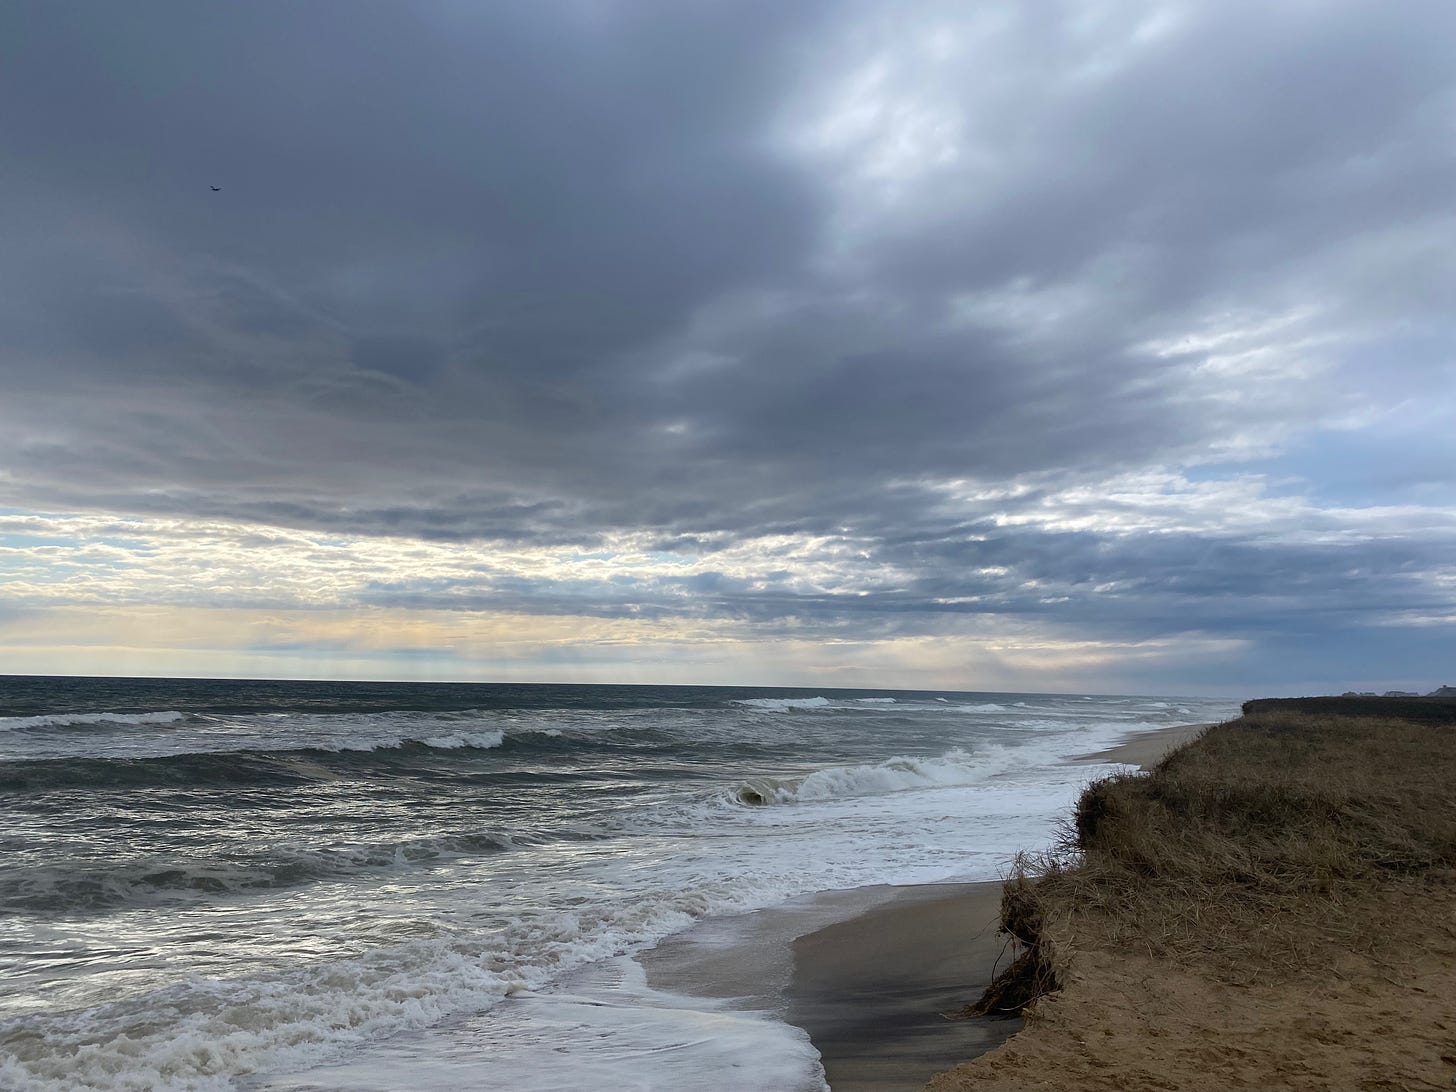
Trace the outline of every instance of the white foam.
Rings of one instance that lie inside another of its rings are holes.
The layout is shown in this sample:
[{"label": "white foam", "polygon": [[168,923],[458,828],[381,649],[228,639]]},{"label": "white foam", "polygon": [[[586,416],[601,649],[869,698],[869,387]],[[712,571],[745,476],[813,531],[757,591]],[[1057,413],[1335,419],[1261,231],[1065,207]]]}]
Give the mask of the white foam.
[{"label": "white foam", "polygon": [[514,1092],[556,1092],[561,1089],[630,1089],[648,1092],[718,1092],[723,1089],[774,1090],[778,1092],[826,1092],[819,1056],[805,1033],[762,1012],[730,1009],[728,1002],[685,997],[648,987],[641,967],[630,958],[619,957],[584,968],[553,989],[540,993],[518,992],[486,1014],[443,1028],[397,1038],[344,1065],[313,1069],[301,1078],[274,1079],[262,1086],[270,1092],[392,1092],[405,1087],[417,1092],[455,1092],[462,1088],[510,1089]]},{"label": "white foam", "polygon": [[797,804],[839,797],[856,797],[975,783],[1006,767],[1009,756],[1005,749],[996,747],[976,755],[957,749],[936,757],[896,757],[877,764],[837,767],[819,770],[802,777],[779,778],[770,776],[746,779],[732,794],[738,802],[755,805]]},{"label": "white foam", "polygon": [[27,717],[0,717],[0,731],[27,730],[41,728],[75,728],[108,725],[139,726],[171,724],[186,718],[186,714],[178,711],[157,711],[132,714],[106,712],[61,714]]},{"label": "white foam", "polygon": [[[464,748],[493,749],[503,744],[505,734],[503,730],[471,733],[461,732],[430,737],[390,736],[380,739],[355,741],[347,740],[326,741],[313,744],[311,749],[337,752],[368,752],[394,749],[411,744],[417,744],[436,749],[460,749]],[[271,749],[287,752],[275,746]]]},{"label": "white foam", "polygon": [[457,749],[461,748],[492,749],[502,746],[505,732],[499,730],[487,733],[460,733],[448,736],[431,737],[420,740],[424,745],[439,749]]},{"label": "white foam", "polygon": [[866,704],[896,704],[897,699],[890,697],[868,697],[855,699],[856,702]]},{"label": "white foam", "polygon": [[760,698],[735,700],[734,704],[761,709],[781,712],[802,709],[822,708],[830,705],[829,699],[820,696],[801,698]]},{"label": "white foam", "polygon": [[11,1042],[12,1053],[0,1058],[0,1087],[10,1092],[78,1092],[82,1090],[153,1090],[175,1092],[232,1088],[235,1077],[260,1070],[293,1069],[336,1061],[346,1048],[408,1030],[430,1027],[459,1012],[484,1012],[515,992],[543,989],[564,971],[642,947],[695,921],[708,904],[703,895],[645,899],[612,908],[525,915],[481,939],[415,941],[257,978],[234,981],[194,978],[164,989],[74,1013],[28,1020],[41,1034]]}]

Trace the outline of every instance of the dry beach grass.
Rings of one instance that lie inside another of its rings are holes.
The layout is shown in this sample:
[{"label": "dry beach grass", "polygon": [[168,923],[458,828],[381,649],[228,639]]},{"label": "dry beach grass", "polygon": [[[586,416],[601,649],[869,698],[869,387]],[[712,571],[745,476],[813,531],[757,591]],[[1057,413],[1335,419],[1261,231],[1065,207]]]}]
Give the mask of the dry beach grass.
[{"label": "dry beach grass", "polygon": [[1424,706],[1420,722],[1393,716],[1377,702],[1303,712],[1296,703],[1251,703],[1242,719],[1211,728],[1144,774],[1124,773],[1089,786],[1053,853],[1019,862],[1003,895],[1002,924],[1019,949],[1016,967],[993,983],[974,1012],[1027,1009],[1028,1029],[1000,1049],[935,1079],[933,1089],[1137,1088],[1451,1088],[1456,1067],[1456,702]]}]

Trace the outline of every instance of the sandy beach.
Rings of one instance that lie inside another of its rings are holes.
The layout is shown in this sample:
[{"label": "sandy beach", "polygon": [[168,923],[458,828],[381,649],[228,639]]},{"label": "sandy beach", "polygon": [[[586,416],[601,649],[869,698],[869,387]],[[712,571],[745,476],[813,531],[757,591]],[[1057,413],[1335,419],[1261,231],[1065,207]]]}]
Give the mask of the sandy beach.
[{"label": "sandy beach", "polygon": [[[725,998],[745,1007],[771,1010],[807,1032],[821,1056],[832,1092],[916,1092],[937,1074],[999,1046],[1023,1027],[1019,1017],[950,1019],[945,1015],[966,1007],[1008,961],[1007,940],[997,932],[1003,883],[995,882],[864,888],[828,893],[768,911],[707,923],[671,939],[639,957],[654,987]],[[1207,725],[1194,724],[1141,733],[1113,747],[1071,761],[1147,764],[1199,734]]]},{"label": "sandy beach", "polygon": [[1091,763],[1114,763],[1138,766],[1146,770],[1170,751],[1195,739],[1212,725],[1204,723],[1200,724],[1177,725],[1134,735],[1119,744],[1101,751],[1079,756],[1073,761]]}]

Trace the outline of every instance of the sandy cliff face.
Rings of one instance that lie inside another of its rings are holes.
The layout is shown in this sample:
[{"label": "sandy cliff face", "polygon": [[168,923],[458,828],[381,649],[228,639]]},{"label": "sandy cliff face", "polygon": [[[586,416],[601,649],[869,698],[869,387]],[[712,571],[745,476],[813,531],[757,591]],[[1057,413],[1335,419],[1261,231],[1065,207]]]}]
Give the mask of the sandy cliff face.
[{"label": "sandy cliff face", "polygon": [[1024,944],[1035,1000],[1025,1030],[1000,1048],[934,1079],[934,1092],[985,1090],[1449,1089],[1456,1085],[1456,703],[1427,699],[1324,699],[1246,702],[1244,718],[1211,729],[1143,774],[1122,773],[1089,785],[1078,804],[1065,846],[1048,860],[1027,860],[1007,884],[1001,920]]},{"label": "sandy cliff face", "polygon": [[936,1077],[928,1087],[935,1092],[1029,1092],[1033,1090],[1105,1090],[1348,1089],[1450,1089],[1456,1079],[1456,889],[1449,880],[1414,889],[1399,887],[1370,898],[1363,909],[1371,920],[1398,924],[1399,935],[1377,951],[1358,953],[1313,936],[1306,957],[1328,969],[1235,984],[1197,967],[1179,966],[1127,951],[1088,951],[1077,954],[1073,979],[1061,994],[1041,1002],[1025,1030],[998,1050]]}]

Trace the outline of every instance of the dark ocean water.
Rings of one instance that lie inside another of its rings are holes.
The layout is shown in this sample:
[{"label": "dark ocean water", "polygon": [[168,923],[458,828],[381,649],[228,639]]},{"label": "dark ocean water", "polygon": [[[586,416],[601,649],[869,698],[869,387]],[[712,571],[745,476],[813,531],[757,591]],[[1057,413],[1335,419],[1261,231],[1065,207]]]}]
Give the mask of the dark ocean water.
[{"label": "dark ocean water", "polygon": [[[0,677],[0,1089],[345,1088],[335,1064],[417,1034],[446,1035],[464,1019],[493,1043],[477,1087],[555,1088],[602,1074],[608,1055],[565,1051],[510,996],[556,997],[582,968],[607,966],[702,918],[767,907],[813,892],[863,885],[992,877],[1016,849],[1042,843],[1088,771],[1061,761],[1136,731],[1233,715],[1232,703],[1202,699],[691,687],[337,683]],[[742,1019],[717,1037],[743,1043],[731,1064],[700,1057],[701,1088],[721,1087],[712,1066],[757,1067],[763,1087],[818,1087],[813,1051],[797,1032],[769,1018]],[[653,1063],[681,1038],[681,1009],[618,976],[611,1003],[632,1025],[601,1033],[602,1044],[647,1036],[629,1070],[643,1087],[686,1088],[681,1064]],[[430,1088],[430,1065],[421,1063],[409,1087]]]}]

